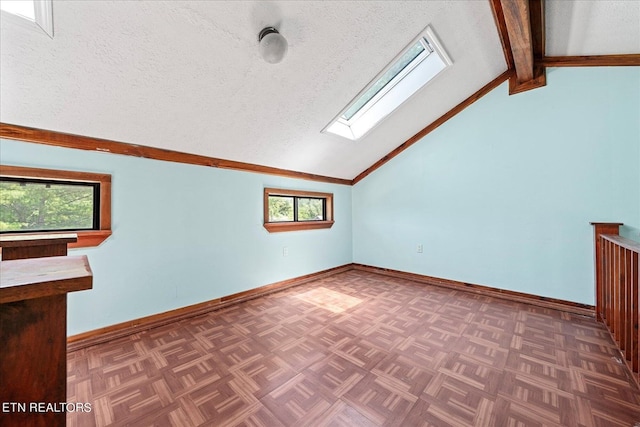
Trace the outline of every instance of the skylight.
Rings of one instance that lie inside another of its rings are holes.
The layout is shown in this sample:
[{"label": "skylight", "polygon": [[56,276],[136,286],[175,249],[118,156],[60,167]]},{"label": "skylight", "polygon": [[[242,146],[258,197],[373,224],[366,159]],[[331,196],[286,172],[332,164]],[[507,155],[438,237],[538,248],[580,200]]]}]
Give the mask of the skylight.
[{"label": "skylight", "polygon": [[421,35],[410,44],[336,117],[323,131],[341,136],[353,140],[357,140],[366,134],[438,74],[452,63],[429,26]]},{"label": "skylight", "polygon": [[52,0],[0,0],[0,10],[2,13],[2,18],[22,26],[40,31],[44,31],[49,37],[53,38],[53,27],[52,4]]}]

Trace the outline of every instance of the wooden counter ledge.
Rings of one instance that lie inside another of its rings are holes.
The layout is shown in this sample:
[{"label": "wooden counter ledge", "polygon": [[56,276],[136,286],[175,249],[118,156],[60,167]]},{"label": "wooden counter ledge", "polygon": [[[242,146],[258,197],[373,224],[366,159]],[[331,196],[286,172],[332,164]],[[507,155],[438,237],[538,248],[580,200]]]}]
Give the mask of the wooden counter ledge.
[{"label": "wooden counter ledge", "polygon": [[92,272],[86,255],[80,256],[62,256],[4,261],[0,262],[0,304],[11,302],[37,298],[70,292],[91,289],[92,285]]}]

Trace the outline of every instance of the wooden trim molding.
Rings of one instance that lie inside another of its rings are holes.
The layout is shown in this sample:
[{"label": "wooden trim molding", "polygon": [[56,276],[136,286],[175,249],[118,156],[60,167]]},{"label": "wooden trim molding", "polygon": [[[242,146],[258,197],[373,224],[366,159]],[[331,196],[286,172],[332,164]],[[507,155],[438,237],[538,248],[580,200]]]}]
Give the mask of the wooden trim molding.
[{"label": "wooden trim molding", "polygon": [[286,280],[200,303],[153,315],[128,321],[68,337],[67,344],[67,351],[73,351],[77,350],[144,331],[170,323],[190,318],[258,297],[351,270],[357,270],[410,280],[415,282],[444,287],[532,305],[547,308],[593,317],[595,312],[593,306],[567,301],[466,283],[395,270],[353,263]]},{"label": "wooden trim molding", "polygon": [[[68,230],[77,235],[77,241],[68,243],[68,248],[94,247],[99,245],[112,234],[111,227],[111,175],[98,173],[37,168],[26,167],[0,164],[0,176],[11,177],[34,178],[71,181],[93,182],[100,184],[100,219],[99,230]],[[60,234],[60,231],[52,232],[39,232],[30,233],[3,233],[3,236],[22,236],[50,234]]]},{"label": "wooden trim molding", "polygon": [[351,264],[340,266],[286,280],[277,282],[264,286],[196,304],[128,321],[79,334],[68,337],[67,344],[67,351],[74,351],[150,329],[210,312],[241,302],[316,280],[320,279],[352,269]]},{"label": "wooden trim molding", "polygon": [[[333,193],[328,193],[270,188],[265,188],[263,197],[264,221],[263,225],[265,229],[271,233],[276,232],[297,231],[306,230],[331,228],[334,224]],[[269,196],[274,195],[285,196],[320,198],[325,200],[325,219],[322,221],[303,221],[281,222],[269,222]]]},{"label": "wooden trim molding", "polygon": [[257,173],[266,174],[322,182],[345,185],[351,185],[351,180],[294,171],[272,167],[228,160],[158,148],[71,134],[39,129],[4,123],[0,123],[0,138],[12,139],[21,141],[68,148],[111,153],[164,161]]},{"label": "wooden trim molding", "polygon": [[501,74],[489,83],[457,105],[446,113],[424,128],[410,138],[371,166],[362,172],[351,181],[353,186],[370,174],[414,144],[452,118],[510,78],[514,71],[508,70]]},{"label": "wooden trim molding", "polygon": [[458,290],[470,292],[487,296],[509,300],[537,306],[591,317],[595,316],[595,310],[594,306],[563,300],[496,288],[434,277],[378,267],[353,263],[353,268],[357,270],[365,271],[413,281]]},{"label": "wooden trim molding", "polygon": [[292,222],[270,223],[264,223],[264,228],[271,233],[278,232],[299,231],[306,230],[325,229],[330,228],[334,225],[334,221],[309,221],[307,222]]},{"label": "wooden trim molding", "polygon": [[545,56],[540,60],[540,65],[547,67],[582,67],[605,66],[640,66],[640,54],[620,54],[618,55],[602,55],[580,56]]}]

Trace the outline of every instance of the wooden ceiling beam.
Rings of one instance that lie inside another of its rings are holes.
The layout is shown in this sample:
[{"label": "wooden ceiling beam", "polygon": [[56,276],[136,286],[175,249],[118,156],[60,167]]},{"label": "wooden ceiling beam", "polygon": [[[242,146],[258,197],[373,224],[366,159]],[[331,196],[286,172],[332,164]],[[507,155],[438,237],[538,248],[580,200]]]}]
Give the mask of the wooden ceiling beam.
[{"label": "wooden ceiling beam", "polygon": [[540,63],[545,53],[544,13],[543,0],[490,0],[498,32],[500,36],[507,65],[514,73],[510,80],[509,93],[514,94],[546,85],[546,75],[544,66]]},{"label": "wooden ceiling beam", "polygon": [[529,14],[529,0],[501,0],[501,3],[514,61],[514,65],[516,73],[516,79],[518,83],[523,83],[533,79],[533,46],[531,28]]},{"label": "wooden ceiling beam", "polygon": [[514,70],[514,62],[507,28],[503,10],[501,0],[490,0],[491,7],[496,25],[501,42],[506,63],[509,70]]}]

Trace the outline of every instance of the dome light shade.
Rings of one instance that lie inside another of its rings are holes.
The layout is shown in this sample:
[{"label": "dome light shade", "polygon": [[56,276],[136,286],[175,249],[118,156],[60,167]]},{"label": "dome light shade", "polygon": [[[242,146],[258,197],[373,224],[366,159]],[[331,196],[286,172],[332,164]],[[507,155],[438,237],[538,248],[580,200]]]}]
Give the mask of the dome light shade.
[{"label": "dome light shade", "polygon": [[281,62],[288,50],[288,44],[285,38],[273,27],[265,27],[259,34],[260,52],[264,60],[269,63],[273,64]]}]

